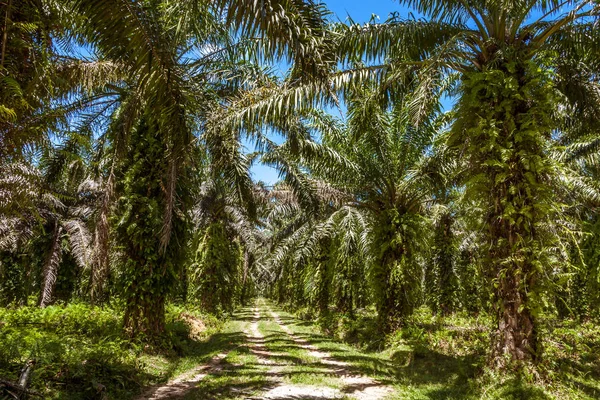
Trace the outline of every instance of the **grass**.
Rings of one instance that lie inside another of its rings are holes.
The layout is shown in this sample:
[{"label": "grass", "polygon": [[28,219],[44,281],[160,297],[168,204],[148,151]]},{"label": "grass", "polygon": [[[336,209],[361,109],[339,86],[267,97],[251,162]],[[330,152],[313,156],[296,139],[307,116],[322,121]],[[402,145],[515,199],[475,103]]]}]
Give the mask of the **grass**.
[{"label": "grass", "polygon": [[600,399],[600,326],[592,321],[583,323],[576,321],[556,321],[549,318],[543,321],[544,361],[539,365],[536,373],[515,375],[490,371],[485,366],[489,345],[489,327],[492,323],[485,315],[476,318],[463,313],[444,318],[435,317],[425,307],[418,310],[406,326],[386,337],[377,336],[372,330],[374,323],[374,315],[366,313],[354,320],[340,315],[320,320],[320,334],[315,334],[315,325],[305,320],[296,319],[293,314],[281,312],[281,318],[295,334],[308,340],[319,349],[329,352],[337,359],[348,362],[357,370],[394,386],[398,392],[393,398],[406,399]]},{"label": "grass", "polygon": [[36,365],[30,380],[30,388],[42,392],[47,399],[93,399],[97,398],[128,399],[139,393],[144,386],[164,381],[211,358],[216,353],[242,339],[231,332],[220,331],[223,325],[214,318],[191,311],[187,311],[205,322],[206,329],[198,340],[191,340],[187,325],[179,318],[182,308],[170,306],[168,312],[168,335],[163,349],[155,350],[123,336],[121,326],[121,316],[118,310],[73,303],[66,306],[55,305],[42,309],[35,307],[23,307],[15,309],[0,308],[0,377],[14,381],[18,379],[21,369],[27,360],[36,359]]},{"label": "grass", "polygon": [[[273,320],[259,322],[259,329],[265,338],[265,346],[268,351],[278,354],[282,353],[285,355],[269,357],[284,367],[280,372],[284,383],[294,385],[324,386],[334,388],[341,388],[343,385],[340,380],[332,370],[321,363],[321,359],[311,354],[311,351],[303,348],[297,343]],[[270,315],[265,313],[264,305],[261,309],[262,318],[270,318]]]},{"label": "grass", "polygon": [[185,395],[184,399],[215,399],[232,400],[245,399],[256,395],[269,388],[272,384],[267,375],[268,368],[260,364],[258,358],[251,353],[244,331],[248,330],[251,323],[253,314],[249,309],[245,308],[234,315],[231,321],[226,324],[225,331],[243,339],[236,341],[236,347],[227,353],[226,357],[219,363],[218,372],[209,374],[203,379],[196,383],[193,388]]}]

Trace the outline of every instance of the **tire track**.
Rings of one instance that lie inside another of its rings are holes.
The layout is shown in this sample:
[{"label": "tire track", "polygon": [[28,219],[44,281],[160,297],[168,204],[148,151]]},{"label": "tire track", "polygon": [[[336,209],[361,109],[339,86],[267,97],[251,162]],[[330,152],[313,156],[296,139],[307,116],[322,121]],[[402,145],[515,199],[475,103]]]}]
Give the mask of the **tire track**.
[{"label": "tire track", "polygon": [[254,309],[254,319],[250,329],[249,335],[250,347],[251,352],[257,356],[262,364],[271,365],[267,373],[272,379],[275,385],[259,397],[248,398],[251,399],[279,400],[306,399],[316,400],[323,399],[338,399],[344,396],[338,389],[324,386],[300,385],[285,383],[283,379],[287,374],[283,371],[288,365],[278,363],[268,357],[285,357],[287,353],[279,353],[268,351],[264,344],[264,336],[258,328],[258,323],[260,319],[260,313],[256,307]]},{"label": "tire track", "polygon": [[300,347],[308,351],[310,355],[320,360],[321,363],[330,367],[334,373],[339,374],[340,378],[344,384],[341,393],[352,396],[355,400],[381,400],[392,394],[395,390],[391,387],[383,384],[369,376],[359,375],[351,371],[351,367],[349,363],[337,360],[328,352],[323,352],[306,340],[295,335],[290,328],[283,323],[277,314],[269,308],[269,312],[272,318],[285,333]]},{"label": "tire track", "polygon": [[[252,307],[252,318],[242,332],[245,338],[244,342],[229,350],[218,354],[208,362],[185,373],[165,384],[152,386],[135,400],[162,400],[182,397],[197,388],[198,383],[210,375],[218,375],[223,373],[225,367],[223,360],[234,350],[244,346],[256,359],[257,363],[267,368],[263,373],[267,383],[261,387],[263,392],[260,396],[242,397],[247,400],[255,399],[276,400],[309,399],[313,400],[351,398],[357,400],[381,400],[393,393],[393,389],[368,376],[356,374],[349,363],[335,359],[330,353],[322,351],[305,339],[299,337],[286,325],[282,321],[278,314],[263,303],[259,307]],[[300,366],[303,362],[284,351],[280,352],[271,351],[267,348],[265,336],[259,328],[259,323],[266,314],[285,336],[289,337],[289,341],[305,351],[307,355],[316,360],[326,373],[333,375],[340,380],[343,385],[341,389],[329,386],[286,383],[286,378],[291,378],[295,372],[294,368]]]},{"label": "tire track", "polygon": [[221,362],[230,352],[216,354],[209,362],[183,374],[165,384],[154,385],[145,391],[141,396],[136,398],[136,400],[160,400],[181,397],[195,388],[197,384],[208,375],[218,373],[221,369]]}]

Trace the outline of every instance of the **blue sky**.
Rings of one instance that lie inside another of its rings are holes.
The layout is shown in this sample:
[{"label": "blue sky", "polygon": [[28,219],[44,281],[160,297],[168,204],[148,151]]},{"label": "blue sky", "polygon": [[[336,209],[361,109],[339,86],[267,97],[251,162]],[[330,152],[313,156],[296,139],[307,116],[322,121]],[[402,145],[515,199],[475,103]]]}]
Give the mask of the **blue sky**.
[{"label": "blue sky", "polygon": [[[357,0],[326,0],[324,2],[327,6],[341,21],[346,21],[348,14],[355,22],[364,23],[371,19],[372,14],[376,14],[380,19],[381,22],[385,21],[390,13],[395,11],[400,12],[404,15],[408,15],[409,10],[397,1],[389,0],[365,0],[361,1]],[[279,180],[278,172],[274,169],[257,163],[251,168],[252,176],[255,181],[262,181],[268,184],[272,184]],[[248,151],[253,151],[253,145],[247,142],[245,144]]]},{"label": "blue sky", "polygon": [[388,0],[366,0],[362,1],[354,0],[347,1],[341,0],[329,0],[324,2],[331,11],[335,14],[344,22],[348,14],[357,22],[366,22],[370,19],[372,14],[378,15],[382,21],[386,19],[390,12],[406,10],[398,1]]}]

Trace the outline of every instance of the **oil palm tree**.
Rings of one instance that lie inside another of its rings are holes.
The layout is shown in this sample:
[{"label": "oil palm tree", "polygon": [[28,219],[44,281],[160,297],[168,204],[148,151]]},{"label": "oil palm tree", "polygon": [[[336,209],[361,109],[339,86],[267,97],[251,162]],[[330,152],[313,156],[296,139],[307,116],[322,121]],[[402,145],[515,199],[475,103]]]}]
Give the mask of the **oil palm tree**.
[{"label": "oil palm tree", "polygon": [[[447,146],[459,149],[468,165],[468,174],[465,178],[466,196],[484,208],[483,224],[488,248],[486,262],[489,274],[494,281],[496,313],[498,324],[493,336],[492,364],[500,368],[514,362],[519,364],[538,359],[540,352],[537,321],[542,306],[544,270],[560,261],[552,251],[560,241],[559,228],[555,223],[560,210],[551,192],[558,165],[549,156],[553,142],[553,133],[577,124],[579,118],[589,129],[597,119],[598,58],[594,56],[600,43],[597,4],[584,1],[563,2],[553,1],[476,1],[432,0],[404,2],[428,17],[428,21],[401,20],[396,17],[386,24],[348,28],[357,32],[353,39],[348,39],[348,50],[354,47],[378,57],[384,57],[390,74],[384,79],[391,81],[403,77],[407,69],[420,71],[418,93],[423,94],[414,104],[414,116],[417,121],[431,91],[449,74],[457,74],[460,80],[457,90],[456,118]],[[437,45],[434,50],[407,60],[401,51],[413,48],[411,41],[425,37],[414,33],[417,29]]]},{"label": "oil palm tree", "polygon": [[[424,177],[432,194],[433,201],[429,207],[431,219],[434,227],[433,238],[426,274],[426,289],[428,302],[434,311],[446,316],[459,308],[459,285],[456,267],[458,252],[459,235],[457,231],[457,209],[460,202],[460,191],[458,187],[462,164],[458,154],[445,146],[445,135],[448,134],[441,129],[430,152],[417,167],[417,172]],[[451,113],[444,115],[447,122],[452,120]],[[447,126],[446,122],[442,126]]]},{"label": "oil palm tree", "polygon": [[[51,38],[53,34],[58,35],[58,31],[48,28],[56,24],[58,19],[54,7],[43,8],[34,1],[7,1],[0,5],[1,30],[0,41],[0,152],[1,158],[20,156],[26,146],[39,141],[43,125],[36,114],[49,100],[48,92],[43,89],[52,79],[52,74],[46,74],[52,69],[50,61],[55,52]],[[39,119],[35,123],[31,120]]]},{"label": "oil palm tree", "polygon": [[[250,216],[246,205],[241,199],[233,181],[214,168],[208,167],[193,212],[193,227],[189,271],[189,299],[200,303],[206,311],[220,313],[233,311],[233,308],[244,301],[252,286],[253,264],[252,258],[264,240],[258,228],[259,222]],[[256,202],[260,204],[260,194],[256,193]]]},{"label": "oil palm tree", "polygon": [[[417,173],[416,169],[429,148],[438,127],[436,123],[437,107],[430,107],[430,113],[420,126],[411,125],[409,116],[411,96],[391,103],[385,93],[374,85],[347,94],[348,118],[346,124],[321,114],[307,121],[308,131],[319,131],[322,139],[321,145],[309,140],[296,144],[297,156],[287,158],[297,171],[309,171],[312,179],[331,190],[340,192],[336,202],[326,201],[325,206],[311,211],[305,207],[308,215],[286,240],[275,249],[276,257],[281,258],[293,248],[295,264],[312,259],[316,272],[307,276],[319,277],[320,268],[329,264],[329,258],[317,257],[319,252],[337,255],[334,265],[341,266],[360,248],[368,254],[368,269],[381,330],[387,332],[407,317],[418,303],[422,269],[420,254],[426,247],[428,237],[426,229],[427,217],[427,203],[431,197],[430,185],[424,175]],[[340,251],[327,251],[332,242],[340,245]],[[271,153],[264,157],[270,161],[275,154]],[[337,275],[324,269],[326,276]]]},{"label": "oil palm tree", "polygon": [[[76,266],[83,270],[90,270],[92,262],[94,213],[102,196],[89,174],[89,138],[74,134],[67,141],[44,151],[36,166],[25,167],[23,163],[13,163],[13,173],[4,177],[3,182],[15,180],[21,185],[25,183],[28,194],[33,200],[33,205],[27,202],[18,215],[3,214],[0,218],[2,237],[0,244],[0,250],[16,253],[28,254],[30,259],[38,257],[41,261],[41,273],[38,274],[29,267],[22,266],[28,273],[39,277],[40,294],[39,299],[39,307],[46,307],[55,300],[55,288],[60,268],[67,266],[64,260],[66,255],[73,260]],[[35,180],[28,182],[23,180],[24,175]],[[81,275],[71,270],[71,275]]]},{"label": "oil palm tree", "polygon": [[[123,77],[112,81],[106,97],[114,99],[106,114],[112,115],[105,141],[108,157],[114,160],[104,180],[113,184],[119,218],[115,218],[117,238],[123,245],[120,252],[124,256],[125,270],[131,271],[123,288],[128,306],[124,323],[130,332],[160,333],[164,327],[164,301],[172,285],[184,237],[171,238],[173,231],[185,236],[186,217],[193,202],[186,192],[192,185],[194,163],[193,149],[199,142],[208,149],[215,168],[223,170],[223,175],[232,182],[252,215],[253,186],[242,157],[239,142],[241,132],[255,134],[258,128],[256,123],[234,116],[233,121],[223,121],[224,110],[230,109],[242,90],[276,85],[251,60],[275,60],[287,57],[294,62],[295,77],[303,77],[302,71],[319,71],[324,62],[315,63],[311,49],[323,41],[324,8],[310,1],[268,1],[261,3],[242,1],[201,2],[104,1],[74,0],[68,3],[79,16],[74,38],[93,45],[100,58],[119,66]],[[142,155],[147,151],[154,159]],[[148,191],[144,182],[154,188]]]},{"label": "oil palm tree", "polygon": [[[101,120],[99,146],[103,168],[99,170],[112,203],[103,206],[102,229],[98,234],[107,242],[107,231],[111,225],[120,265],[119,281],[126,303],[125,326],[131,335],[144,334],[154,338],[164,330],[164,303],[174,287],[177,274],[183,261],[189,228],[189,213],[192,203],[190,190],[193,184],[197,138],[205,129],[203,122],[208,111],[218,107],[220,100],[239,85],[252,70],[232,56],[237,44],[231,41],[226,29],[218,19],[216,12],[209,4],[190,2],[173,3],[105,1],[101,2],[77,0],[69,3],[75,13],[80,16],[74,38],[93,45],[97,58],[118,67],[123,74],[107,77],[104,84],[105,90],[97,95],[95,112],[83,113],[84,120]],[[213,147],[225,144],[230,142],[213,140]],[[233,165],[227,164],[234,176],[238,170]],[[230,156],[231,152],[221,150],[218,155]],[[102,256],[106,265],[106,245]]]},{"label": "oil palm tree", "polygon": [[343,179],[334,182],[352,193],[354,197],[354,207],[362,211],[370,219],[371,233],[372,259],[370,265],[370,275],[381,329],[386,332],[410,315],[418,301],[422,271],[419,255],[425,248],[428,238],[426,231],[426,202],[431,198],[427,183],[415,170],[431,144],[437,128],[434,123],[435,111],[428,116],[428,120],[417,127],[409,122],[408,114],[409,96],[386,107],[385,98],[376,88],[360,92],[349,98],[347,128],[342,136],[332,137],[326,136],[323,141],[354,162],[357,168],[345,174],[337,174]]}]

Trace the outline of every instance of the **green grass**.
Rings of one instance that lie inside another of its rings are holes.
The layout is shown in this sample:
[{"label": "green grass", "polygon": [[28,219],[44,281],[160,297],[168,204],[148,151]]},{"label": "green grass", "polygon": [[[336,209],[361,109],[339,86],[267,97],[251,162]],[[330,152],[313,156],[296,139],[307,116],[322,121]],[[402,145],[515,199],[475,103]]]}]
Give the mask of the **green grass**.
[{"label": "green grass", "polygon": [[310,354],[310,350],[304,349],[297,343],[272,320],[270,314],[266,313],[264,305],[261,309],[261,318],[266,319],[259,323],[259,329],[265,338],[265,346],[267,350],[277,354],[283,353],[285,355],[270,357],[284,367],[280,370],[285,384],[301,385],[324,386],[335,388],[340,388],[343,386],[340,380],[332,370],[322,363],[320,358]]},{"label": "green grass", "polygon": [[[463,314],[442,318],[432,315],[426,308],[418,310],[404,328],[386,337],[373,336],[373,315],[366,314],[353,321],[343,316],[335,316],[329,320],[321,320],[320,335],[313,323],[295,318],[293,314],[279,311],[281,319],[295,334],[308,340],[319,349],[329,352],[337,359],[350,363],[357,371],[376,378],[385,383],[394,385],[398,393],[391,398],[405,399],[600,399],[600,325],[592,322],[580,323],[576,321],[544,321],[544,361],[540,364],[536,373],[515,375],[493,372],[485,367],[489,343],[489,328],[491,320],[485,316],[476,318]],[[345,337],[348,343],[341,343]]]},{"label": "green grass", "polygon": [[25,362],[30,359],[36,359],[36,365],[30,380],[30,387],[42,393],[49,399],[93,399],[105,396],[111,399],[130,399],[145,386],[166,380],[209,359],[224,348],[233,346],[243,338],[233,332],[223,331],[218,333],[222,326],[215,318],[188,311],[204,321],[207,329],[199,340],[189,339],[187,325],[177,317],[182,310],[170,305],[168,312],[168,334],[164,339],[163,347],[157,350],[123,336],[121,326],[121,313],[116,309],[93,307],[83,304],[70,304],[66,306],[53,306],[42,309],[35,307],[23,307],[15,309],[0,308],[0,378],[16,381]]},{"label": "green grass", "polygon": [[225,327],[225,332],[244,339],[236,342],[236,347],[227,353],[227,355],[219,364],[218,370],[212,372],[203,379],[193,385],[192,389],[185,395],[184,399],[210,399],[239,400],[258,395],[269,388],[272,384],[267,375],[268,367],[259,363],[259,359],[251,353],[246,341],[244,331],[248,329],[254,314],[247,307],[235,314],[232,319]]}]

